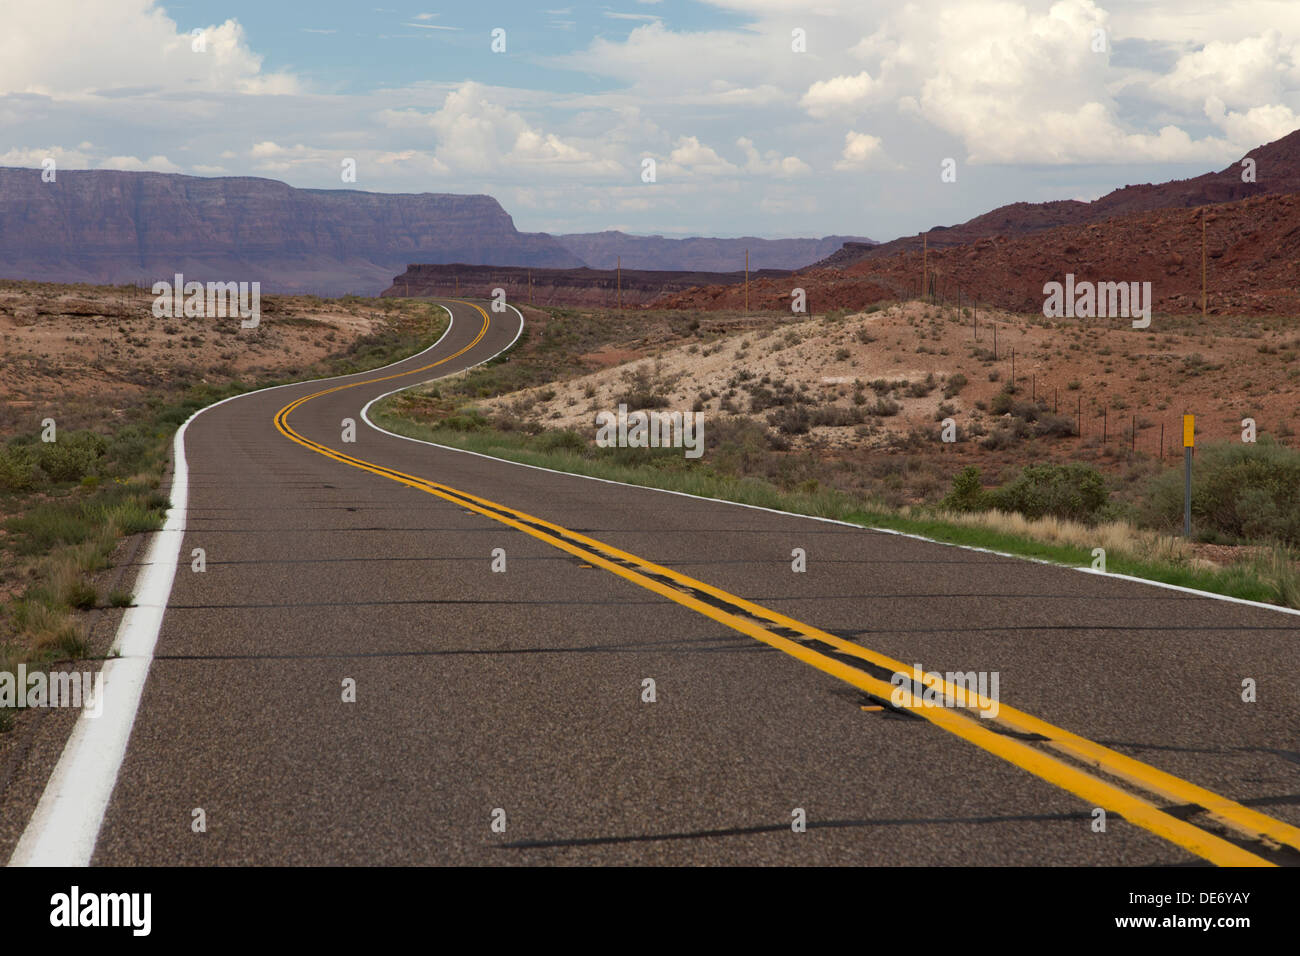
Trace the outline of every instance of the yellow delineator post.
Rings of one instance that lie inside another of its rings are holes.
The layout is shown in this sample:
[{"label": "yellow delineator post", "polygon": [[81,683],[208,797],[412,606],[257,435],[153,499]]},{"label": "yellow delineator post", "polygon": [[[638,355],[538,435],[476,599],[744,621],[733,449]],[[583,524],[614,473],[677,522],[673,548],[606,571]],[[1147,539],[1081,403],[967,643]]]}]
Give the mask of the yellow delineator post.
[{"label": "yellow delineator post", "polygon": [[1194,415],[1187,414],[1183,415],[1183,443],[1185,451],[1185,495],[1184,518],[1184,534],[1189,540],[1191,535],[1191,497],[1192,459],[1194,444]]}]

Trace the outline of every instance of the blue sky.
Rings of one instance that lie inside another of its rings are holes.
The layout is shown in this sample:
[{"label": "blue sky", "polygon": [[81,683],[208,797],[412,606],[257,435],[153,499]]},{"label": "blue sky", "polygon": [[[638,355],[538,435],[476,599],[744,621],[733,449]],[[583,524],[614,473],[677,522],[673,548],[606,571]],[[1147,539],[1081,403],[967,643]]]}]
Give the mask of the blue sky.
[{"label": "blue sky", "polygon": [[[234,18],[245,26],[251,45],[265,57],[264,67],[273,71],[288,70],[305,76],[321,87],[351,92],[426,82],[456,82],[469,78],[500,85],[547,89],[562,93],[608,89],[613,85],[600,77],[550,65],[547,58],[581,51],[597,38],[623,39],[639,24],[669,19],[676,28],[695,31],[744,26],[745,18],[734,12],[690,2],[639,3],[634,0],[618,5],[543,0],[539,3],[411,4],[392,2],[376,6],[330,0],[309,5],[280,2],[198,0],[184,4],[162,4],[184,30]],[[487,60],[484,55],[492,28],[507,29],[507,54]]]},{"label": "blue sky", "polygon": [[[1300,4],[1289,0],[1111,0],[815,0],[663,0],[659,2],[419,4],[219,0],[48,0],[0,12],[0,164],[34,166],[51,157],[63,168],[151,169],[192,175],[265,175],[300,187],[493,194],[527,231],[573,232],[618,228],[642,234],[790,236],[857,234],[882,239],[961,221],[1008,201],[1096,197],[1118,185],[1181,178],[1224,167],[1246,151],[1300,127]],[[505,29],[505,53],[489,48],[495,28]],[[940,181],[945,159],[956,163],[956,182]],[[356,183],[343,182],[341,168],[354,160]],[[656,163],[653,183],[641,177],[646,160]]]}]

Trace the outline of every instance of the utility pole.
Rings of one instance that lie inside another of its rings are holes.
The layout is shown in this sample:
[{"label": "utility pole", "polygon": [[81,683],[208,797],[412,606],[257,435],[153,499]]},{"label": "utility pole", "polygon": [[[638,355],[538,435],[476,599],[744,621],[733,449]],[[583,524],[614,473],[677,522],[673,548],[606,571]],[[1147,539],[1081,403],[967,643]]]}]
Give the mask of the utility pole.
[{"label": "utility pole", "polygon": [[533,290],[531,272],[531,268],[528,271],[528,301],[531,306],[533,303]]},{"label": "utility pole", "polygon": [[617,298],[618,308],[621,312],[622,307],[621,298],[621,255],[617,257],[617,263],[616,267],[617,273]]},{"label": "utility pole", "polygon": [[748,313],[749,309],[749,262],[748,249],[745,249],[745,291],[744,295],[745,301],[745,312]]}]

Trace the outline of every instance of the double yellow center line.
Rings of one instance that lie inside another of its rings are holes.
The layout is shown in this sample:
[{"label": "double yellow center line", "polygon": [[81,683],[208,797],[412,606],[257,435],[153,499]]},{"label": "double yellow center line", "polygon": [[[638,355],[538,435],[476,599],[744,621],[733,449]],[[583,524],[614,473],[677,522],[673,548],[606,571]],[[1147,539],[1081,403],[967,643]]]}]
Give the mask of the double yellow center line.
[{"label": "double yellow center line", "polygon": [[[1218,865],[1272,866],[1274,859],[1300,863],[1300,829],[999,702],[996,719],[979,718],[978,711],[989,707],[991,701],[941,680],[935,690],[967,705],[953,708],[928,706],[904,687],[899,707],[1075,795]],[[465,302],[481,314],[484,323],[473,341],[449,356],[416,369],[324,389],[286,404],[275,416],[275,427],[292,441],[335,460],[421,490],[516,529],[783,652],[862,691],[888,706],[896,689],[890,680],[894,673],[911,673],[911,668],[901,662],[569,529],[457,489],[352,456],[302,436],[287,423],[290,414],[306,402],[334,392],[422,373],[461,356],[483,341],[491,321],[486,310]],[[1173,813],[1203,813],[1207,821],[1200,827]],[[1139,795],[1115,783],[1119,780],[1149,796]],[[1017,738],[1029,736],[1038,747]]]}]

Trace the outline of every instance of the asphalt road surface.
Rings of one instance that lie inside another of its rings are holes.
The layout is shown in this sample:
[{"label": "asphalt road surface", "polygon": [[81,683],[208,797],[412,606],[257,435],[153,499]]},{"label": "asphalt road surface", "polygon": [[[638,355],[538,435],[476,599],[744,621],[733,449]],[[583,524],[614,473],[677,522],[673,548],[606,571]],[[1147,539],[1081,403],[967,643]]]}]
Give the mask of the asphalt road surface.
[{"label": "asphalt road surface", "polygon": [[[93,851],[94,864],[1123,864],[1293,864],[1300,859],[1300,713],[1295,648],[1299,618],[1278,611],[849,526],[548,472],[403,439],[368,427],[360,412],[376,396],[484,361],[515,339],[519,316],[448,300],[455,322],[435,348],[383,371],[251,394],[204,411],[187,427],[188,503],[179,562],[134,724]],[[916,663],[928,671],[997,673],[998,713],[990,718],[890,678]],[[356,420],[355,442],[342,441],[342,419]],[[792,570],[793,549],[806,551],[806,572]],[[204,549],[206,571],[191,570],[194,548]],[[1256,681],[1256,701],[1242,700],[1244,679]]]}]

